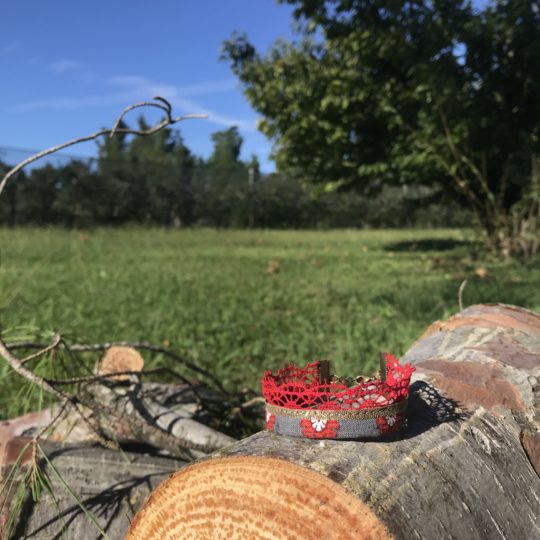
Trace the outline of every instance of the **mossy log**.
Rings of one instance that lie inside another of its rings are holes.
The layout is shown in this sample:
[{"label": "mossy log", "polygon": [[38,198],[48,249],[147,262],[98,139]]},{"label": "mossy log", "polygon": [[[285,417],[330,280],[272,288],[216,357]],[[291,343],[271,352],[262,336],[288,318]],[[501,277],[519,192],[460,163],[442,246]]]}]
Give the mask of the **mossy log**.
[{"label": "mossy log", "polygon": [[443,323],[435,322],[403,358],[417,367],[409,404],[408,429],[400,439],[389,441],[318,441],[277,436],[263,431],[177,472],[154,491],[133,520],[126,538],[133,540],[202,539],[206,538],[375,539],[531,539],[540,538],[540,479],[539,444],[540,316],[527,310],[501,305],[470,307]]}]

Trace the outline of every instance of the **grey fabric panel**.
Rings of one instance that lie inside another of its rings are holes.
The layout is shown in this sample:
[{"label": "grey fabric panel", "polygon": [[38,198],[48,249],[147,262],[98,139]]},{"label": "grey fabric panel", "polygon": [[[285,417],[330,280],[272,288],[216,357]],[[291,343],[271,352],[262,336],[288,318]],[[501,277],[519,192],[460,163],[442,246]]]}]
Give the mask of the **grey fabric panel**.
[{"label": "grey fabric panel", "polygon": [[360,420],[352,419],[350,420],[344,420],[340,422],[340,426],[337,433],[337,438],[355,438],[374,437],[378,437],[380,433],[375,419],[364,419]]},{"label": "grey fabric panel", "polygon": [[[381,436],[375,419],[354,419],[352,420],[344,420],[340,421],[340,426],[337,432],[336,439],[372,438]],[[281,435],[299,437],[303,436],[300,424],[301,419],[277,415],[274,426],[274,432]]]},{"label": "grey fabric panel", "polygon": [[276,418],[274,428],[274,432],[280,434],[289,436],[300,437],[302,436],[302,432],[300,424],[300,419],[291,417],[281,416],[276,415]]}]

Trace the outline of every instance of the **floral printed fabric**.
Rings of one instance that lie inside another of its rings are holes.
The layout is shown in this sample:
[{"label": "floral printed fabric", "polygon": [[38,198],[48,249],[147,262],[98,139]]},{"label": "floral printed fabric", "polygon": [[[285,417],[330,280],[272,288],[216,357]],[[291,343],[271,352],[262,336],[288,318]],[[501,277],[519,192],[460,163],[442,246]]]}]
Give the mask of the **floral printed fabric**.
[{"label": "floral printed fabric", "polygon": [[267,428],[269,431],[273,431],[276,418],[277,417],[273,414],[268,412],[266,412],[266,422]]},{"label": "floral printed fabric", "polygon": [[402,425],[403,419],[403,414],[398,413],[386,416],[383,416],[376,418],[377,425],[382,435],[383,434],[392,433],[400,429]]},{"label": "floral printed fabric", "polygon": [[313,418],[308,419],[304,419],[300,421],[303,436],[310,438],[336,438],[340,423],[336,420],[329,420]]},{"label": "floral printed fabric", "polygon": [[[321,411],[315,411],[307,417],[296,417],[267,410],[265,418],[267,430],[278,435],[309,438],[318,440],[323,439],[366,439],[383,437],[397,433],[404,427],[406,415],[402,408],[398,409],[394,408],[379,409],[379,416],[374,415],[369,418],[349,418],[345,417],[341,418],[329,417]],[[335,414],[330,410],[329,415]]]}]

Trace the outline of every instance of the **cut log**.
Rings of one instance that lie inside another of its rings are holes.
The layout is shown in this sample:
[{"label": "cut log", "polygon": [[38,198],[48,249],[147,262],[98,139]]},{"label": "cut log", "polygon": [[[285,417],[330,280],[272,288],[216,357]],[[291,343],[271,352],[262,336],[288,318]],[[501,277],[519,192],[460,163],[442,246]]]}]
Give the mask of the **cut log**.
[{"label": "cut log", "polygon": [[409,428],[399,441],[322,441],[283,437],[265,431],[237,443],[174,474],[154,491],[135,518],[126,536],[131,540],[225,538],[355,539],[416,538],[424,539],[447,538],[477,540],[502,538],[519,540],[540,538],[540,479],[532,465],[538,467],[538,381],[540,377],[540,316],[524,309],[501,305],[470,307],[447,321],[433,325],[403,358],[417,367],[409,403]]},{"label": "cut log", "polygon": [[[196,456],[206,455],[200,449],[212,451],[230,444],[235,440],[204,423],[218,420],[211,415],[217,402],[226,411],[225,394],[221,391],[194,384],[178,384],[138,383],[136,376],[134,381],[124,380],[118,384],[105,381],[86,386],[84,402],[96,405],[92,424],[99,420],[104,432],[123,445],[123,452],[116,452],[96,446],[97,437],[89,422],[82,422],[80,413],[72,407],[65,409],[50,435],[49,442],[39,443],[52,465],[44,459],[38,459],[42,473],[47,476],[52,487],[52,494],[45,489],[38,501],[34,501],[30,493],[18,493],[25,500],[18,516],[16,492],[24,489],[35,462],[30,444],[31,438],[48,426],[61,410],[56,406],[6,421],[0,422],[0,540],[7,540],[6,529],[15,520],[9,530],[15,530],[14,538],[60,538],[64,525],[66,538],[92,539],[101,537],[94,523],[76,502],[76,496],[110,538],[123,538],[130,520],[153,488],[162,480]],[[178,459],[146,455],[142,452],[167,454]],[[92,411],[85,409],[85,415],[90,416]]]},{"label": "cut log", "polygon": [[[40,460],[43,474],[48,477],[51,490],[43,490],[39,503],[34,502],[30,493],[23,498],[18,518],[10,531],[12,539],[40,539],[63,538],[82,540],[104,538],[99,530],[105,531],[110,539],[123,538],[134,514],[148,496],[149,492],[174,471],[185,465],[183,461],[126,452],[119,452],[96,447],[65,445],[54,443],[43,443],[42,447],[49,461]],[[7,506],[0,511],[0,540],[9,540],[4,535],[11,517],[10,512],[16,504],[15,495],[17,482],[9,489],[0,482],[0,500],[7,497]],[[31,439],[17,438],[10,441],[7,449],[14,460]],[[22,477],[27,471],[22,468],[17,471],[17,476]],[[27,451],[23,459],[30,459],[31,452]],[[93,515],[94,522],[86,515],[86,511]]]},{"label": "cut log", "polygon": [[[101,375],[127,371],[142,371],[144,364],[144,360],[138,351],[131,347],[119,346],[111,346],[106,352],[102,359],[98,362],[96,372]],[[112,376],[111,379],[124,381],[129,380],[130,376],[125,374]]]},{"label": "cut log", "polygon": [[100,428],[112,438],[119,438],[123,441],[134,441],[147,444],[166,451],[184,460],[192,460],[229,445],[234,439],[193,419],[194,413],[186,407],[170,409],[143,395],[141,385],[133,385],[122,387],[103,384],[94,384],[85,388],[85,402],[94,407],[97,415],[107,413],[108,422],[100,422]]}]

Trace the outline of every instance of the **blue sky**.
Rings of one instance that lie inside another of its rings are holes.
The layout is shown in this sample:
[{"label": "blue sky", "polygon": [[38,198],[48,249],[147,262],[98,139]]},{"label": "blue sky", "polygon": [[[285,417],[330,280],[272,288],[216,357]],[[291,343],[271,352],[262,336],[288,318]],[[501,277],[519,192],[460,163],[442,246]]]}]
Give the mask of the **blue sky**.
[{"label": "blue sky", "polygon": [[[112,125],[122,107],[157,94],[171,99],[178,115],[188,113],[208,113],[208,120],[190,120],[178,125],[187,145],[197,155],[208,156],[212,148],[210,134],[236,124],[244,138],[242,157],[247,160],[253,152],[259,157],[265,171],[273,170],[273,164],[268,160],[271,144],[256,128],[257,115],[243,96],[238,83],[227,64],[219,60],[220,45],[236,30],[245,31],[259,50],[265,51],[278,37],[291,37],[291,8],[269,0],[159,0],[152,2],[137,0],[94,0],[87,2],[72,0],[18,0],[2,4],[2,31],[0,35],[0,146],[40,150]],[[95,143],[87,143],[64,151],[75,155],[95,155]],[[148,112],[147,119],[158,119],[156,113]]]},{"label": "blue sky", "polygon": [[[176,114],[208,113],[208,120],[189,120],[179,125],[186,144],[195,154],[207,157],[212,149],[210,134],[237,124],[244,139],[242,158],[248,160],[251,154],[256,154],[266,172],[273,170],[273,163],[269,161],[271,143],[256,130],[257,115],[244,98],[238,83],[227,64],[219,60],[220,45],[236,30],[245,31],[258,50],[265,52],[276,39],[291,37],[292,9],[273,0],[157,0],[153,2],[138,0],[14,0],[1,5],[2,29],[0,36],[0,147],[10,147],[40,150],[112,125],[119,112],[127,105],[159,95],[169,98],[174,105]],[[95,142],[67,149],[72,155],[90,156],[95,154]],[[9,151],[0,158],[10,162],[20,161],[28,156]],[[156,112],[147,112],[147,119],[158,119]],[[485,0],[475,0],[475,6],[485,4]]]}]

